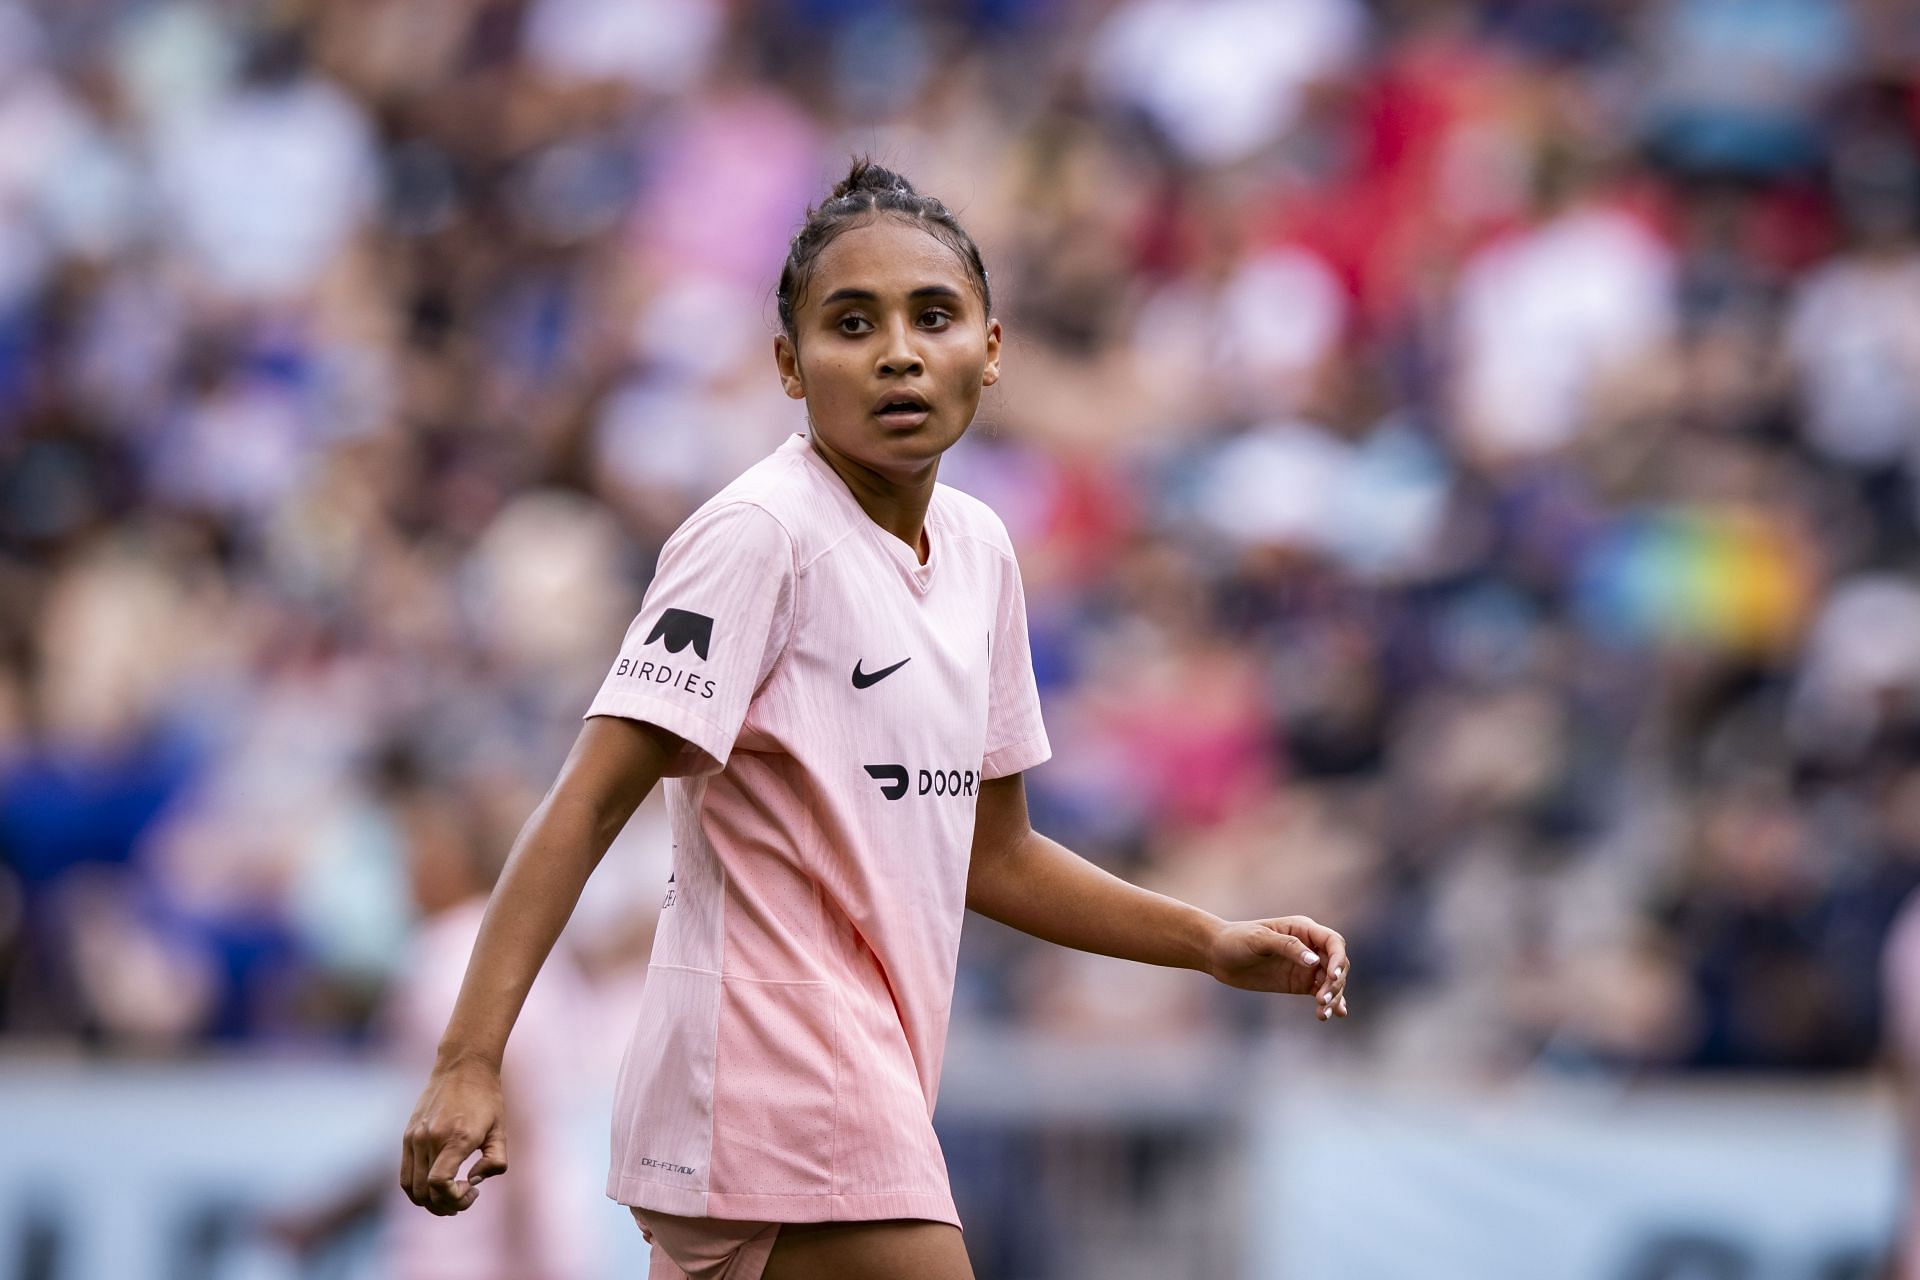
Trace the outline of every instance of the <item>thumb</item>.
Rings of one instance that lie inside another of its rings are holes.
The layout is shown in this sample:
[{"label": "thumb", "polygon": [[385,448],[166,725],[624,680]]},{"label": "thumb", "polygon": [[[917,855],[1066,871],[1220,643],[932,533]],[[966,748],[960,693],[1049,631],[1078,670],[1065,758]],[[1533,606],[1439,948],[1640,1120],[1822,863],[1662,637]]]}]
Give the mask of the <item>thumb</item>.
[{"label": "thumb", "polygon": [[469,1169],[467,1181],[471,1187],[489,1177],[505,1173],[508,1168],[506,1142],[500,1127],[496,1125],[489,1133],[481,1149],[481,1154]]},{"label": "thumb", "polygon": [[1272,956],[1290,956],[1303,966],[1312,967],[1319,963],[1319,956],[1301,939],[1266,926],[1255,936],[1254,946],[1257,953]]}]

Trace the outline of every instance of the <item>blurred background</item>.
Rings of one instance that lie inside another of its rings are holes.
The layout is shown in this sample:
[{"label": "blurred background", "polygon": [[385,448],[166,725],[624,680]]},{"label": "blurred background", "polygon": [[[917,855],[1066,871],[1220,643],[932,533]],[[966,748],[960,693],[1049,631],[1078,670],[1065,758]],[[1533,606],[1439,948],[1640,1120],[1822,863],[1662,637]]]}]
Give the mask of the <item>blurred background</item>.
[{"label": "blurred background", "polygon": [[1873,0],[0,0],[0,1278],[644,1275],[638,1232],[601,1194],[609,1097],[668,872],[665,815],[650,803],[609,854],[528,1008],[509,1063],[515,1171],[460,1220],[396,1212],[393,1149],[452,999],[487,885],[566,751],[672,529],[804,421],[774,378],[772,283],[807,206],[865,152],[947,201],[982,244],[1008,335],[1004,374],[941,478],[990,502],[1019,545],[1054,760],[1028,777],[1036,825],[1120,874],[1234,917],[1304,912],[1344,930],[1357,961],[1350,1020],[1324,1028],[1292,1004],[1057,949],[969,921],[940,1123],[981,1280],[1157,1276],[1874,1277],[1888,1275],[1903,1194],[1898,1064],[1920,1050],[1920,924],[1902,920],[1920,851],[1920,4]]}]

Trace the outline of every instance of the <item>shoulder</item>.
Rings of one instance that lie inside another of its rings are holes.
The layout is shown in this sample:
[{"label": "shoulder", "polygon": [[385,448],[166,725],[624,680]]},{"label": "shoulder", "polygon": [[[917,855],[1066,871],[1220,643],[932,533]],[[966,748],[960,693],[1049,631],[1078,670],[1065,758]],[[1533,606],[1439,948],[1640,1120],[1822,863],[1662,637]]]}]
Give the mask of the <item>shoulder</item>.
[{"label": "shoulder", "polygon": [[800,558],[793,534],[775,513],[751,498],[723,490],[691,514],[668,539],[660,554],[663,568],[669,561],[719,568],[773,572],[791,577]]},{"label": "shoulder", "polygon": [[790,443],[748,469],[690,516],[675,537],[697,530],[727,531],[743,536],[771,537],[777,529],[797,571],[803,570],[847,534],[852,527],[832,493],[823,491],[822,480],[801,450]]},{"label": "shoulder", "polygon": [[669,543],[696,540],[737,540],[751,547],[781,550],[796,568],[813,557],[813,544],[819,541],[820,506],[804,461],[784,446],[746,470],[695,510],[674,534]]},{"label": "shoulder", "polygon": [[988,549],[1009,560],[1015,559],[1014,547],[1004,523],[995,511],[982,500],[941,482],[936,487],[936,497],[950,530],[955,536]]}]

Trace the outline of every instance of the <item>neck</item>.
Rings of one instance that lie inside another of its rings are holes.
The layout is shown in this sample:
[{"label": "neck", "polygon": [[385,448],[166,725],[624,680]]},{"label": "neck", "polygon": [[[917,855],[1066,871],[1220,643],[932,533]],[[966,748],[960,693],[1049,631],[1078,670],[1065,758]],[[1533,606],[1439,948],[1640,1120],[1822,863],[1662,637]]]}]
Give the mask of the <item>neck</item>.
[{"label": "neck", "polygon": [[809,446],[836,472],[866,515],[883,529],[905,542],[923,564],[927,558],[924,536],[925,517],[936,485],[938,459],[928,463],[922,470],[905,477],[877,471],[834,450],[815,432],[808,432]]}]

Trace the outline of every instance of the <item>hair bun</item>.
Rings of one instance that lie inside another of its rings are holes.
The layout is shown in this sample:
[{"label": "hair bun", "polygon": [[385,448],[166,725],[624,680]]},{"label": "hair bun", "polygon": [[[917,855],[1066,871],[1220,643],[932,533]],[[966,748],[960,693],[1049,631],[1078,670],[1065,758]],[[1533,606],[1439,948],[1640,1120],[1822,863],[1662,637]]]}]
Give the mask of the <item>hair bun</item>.
[{"label": "hair bun", "polygon": [[855,160],[847,176],[834,187],[829,199],[838,199],[849,195],[866,192],[898,191],[908,194],[917,194],[909,181],[900,174],[873,163],[865,157]]},{"label": "hair bun", "polygon": [[808,288],[814,265],[825,246],[843,231],[881,216],[899,219],[930,234],[954,252],[975,285],[986,314],[992,314],[991,290],[978,246],[939,199],[919,193],[901,174],[873,163],[869,156],[854,157],[847,173],[820,205],[808,208],[805,221],[792,238],[776,290],[782,329],[788,339],[796,339],[795,311]]}]

